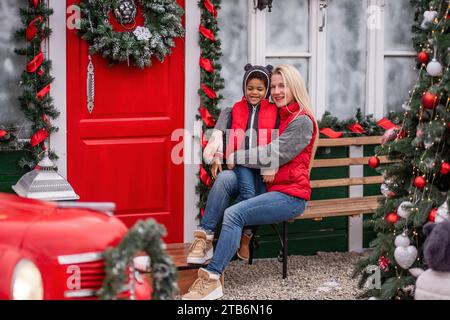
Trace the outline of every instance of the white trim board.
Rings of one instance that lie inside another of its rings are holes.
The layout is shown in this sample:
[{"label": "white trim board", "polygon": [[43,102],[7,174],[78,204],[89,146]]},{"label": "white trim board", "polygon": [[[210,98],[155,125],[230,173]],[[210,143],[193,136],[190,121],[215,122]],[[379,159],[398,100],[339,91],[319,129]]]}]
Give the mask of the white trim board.
[{"label": "white trim board", "polygon": [[[194,133],[194,128],[200,100],[197,92],[200,85],[200,70],[198,64],[200,53],[198,29],[201,13],[196,1],[186,1],[185,10],[185,118],[184,127],[186,133]],[[198,197],[195,192],[195,187],[199,180],[196,175],[199,170],[198,164],[184,164],[184,243],[193,241],[193,232],[197,225],[196,219],[198,211],[197,205]],[[192,137],[184,138],[185,146],[184,144],[185,151],[192,146],[187,142],[192,141]],[[194,139],[194,144],[199,142]],[[193,149],[198,151],[198,148]],[[185,156],[188,153],[184,152]]]},{"label": "white trim board", "polygon": [[58,173],[67,179],[67,125],[66,82],[66,1],[56,0],[48,0],[50,7],[54,9],[54,14],[50,16],[49,23],[52,30],[52,34],[49,40],[49,57],[52,61],[52,69],[51,74],[55,79],[51,86],[51,95],[54,100],[54,104],[56,108],[60,113],[59,117],[52,123],[60,129],[51,135],[50,140],[50,146],[60,158],[55,163],[58,167]]}]

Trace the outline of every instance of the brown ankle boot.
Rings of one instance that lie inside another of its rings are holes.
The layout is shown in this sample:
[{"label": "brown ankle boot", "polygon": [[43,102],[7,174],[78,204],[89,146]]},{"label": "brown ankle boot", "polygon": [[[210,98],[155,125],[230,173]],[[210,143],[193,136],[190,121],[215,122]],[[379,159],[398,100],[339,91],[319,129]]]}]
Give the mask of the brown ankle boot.
[{"label": "brown ankle boot", "polygon": [[247,261],[249,260],[249,255],[250,251],[249,246],[252,235],[242,234],[240,242],[240,246],[237,252],[237,256],[242,260]]}]

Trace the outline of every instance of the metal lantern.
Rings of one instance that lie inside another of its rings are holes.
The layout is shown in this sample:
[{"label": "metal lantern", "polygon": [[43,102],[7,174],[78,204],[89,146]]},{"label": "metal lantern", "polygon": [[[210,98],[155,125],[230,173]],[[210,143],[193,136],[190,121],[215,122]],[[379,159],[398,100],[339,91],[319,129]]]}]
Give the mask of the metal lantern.
[{"label": "metal lantern", "polygon": [[78,200],[79,196],[75,192],[67,180],[56,171],[55,166],[48,156],[48,152],[46,151],[44,156],[38,164],[40,168],[39,170],[35,169],[25,174],[21,178],[12,188],[18,195],[23,197],[42,200],[51,201]]}]

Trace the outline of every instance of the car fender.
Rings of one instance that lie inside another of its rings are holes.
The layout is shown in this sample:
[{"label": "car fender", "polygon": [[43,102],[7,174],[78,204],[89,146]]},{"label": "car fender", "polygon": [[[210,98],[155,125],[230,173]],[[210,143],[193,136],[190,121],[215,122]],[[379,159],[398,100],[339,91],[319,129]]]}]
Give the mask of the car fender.
[{"label": "car fender", "polygon": [[12,287],[11,288],[14,270],[18,262],[24,257],[19,250],[15,250],[11,248],[12,249],[7,249],[3,250],[0,254],[0,300],[8,300],[12,299],[11,293]]}]

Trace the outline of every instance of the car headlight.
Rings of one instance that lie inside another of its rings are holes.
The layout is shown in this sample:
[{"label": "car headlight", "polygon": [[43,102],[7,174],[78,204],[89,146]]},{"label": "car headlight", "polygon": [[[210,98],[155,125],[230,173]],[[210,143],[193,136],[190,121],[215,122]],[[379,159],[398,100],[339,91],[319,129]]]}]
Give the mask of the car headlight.
[{"label": "car headlight", "polygon": [[15,300],[43,300],[43,284],[41,274],[39,270],[35,264],[31,261],[26,259],[22,259],[16,266],[13,276],[12,283],[12,298]]}]

